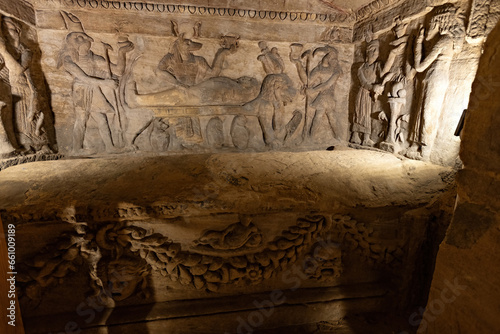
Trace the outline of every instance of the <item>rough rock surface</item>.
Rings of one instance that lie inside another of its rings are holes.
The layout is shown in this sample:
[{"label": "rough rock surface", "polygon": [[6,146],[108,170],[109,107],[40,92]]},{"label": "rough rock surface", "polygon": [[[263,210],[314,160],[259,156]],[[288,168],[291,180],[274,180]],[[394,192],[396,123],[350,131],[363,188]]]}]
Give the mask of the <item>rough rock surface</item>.
[{"label": "rough rock surface", "polygon": [[27,207],[49,208],[81,203],[95,204],[124,202],[143,204],[153,201],[180,200],[192,197],[202,199],[206,192],[210,192],[220,208],[228,207],[238,207],[249,213],[284,208],[326,210],[339,205],[349,207],[377,207],[427,204],[436,198],[447,185],[449,176],[453,174],[453,169],[407,159],[401,160],[387,153],[355,150],[329,152],[277,153],[196,155],[159,157],[138,157],[130,156],[118,158],[74,159],[23,165],[9,168],[0,174],[2,189],[0,196],[0,209],[13,209]]},{"label": "rough rock surface", "polygon": [[485,51],[481,59],[478,75],[474,84],[462,139],[461,157],[464,163],[464,169],[458,173],[458,200],[454,217],[445,240],[440,247],[427,309],[418,333],[495,333],[500,327],[500,303],[499,299],[500,271],[498,264],[500,260],[500,201],[500,140],[497,133],[500,123],[498,89],[498,81],[500,77],[500,60],[498,53],[500,46],[500,26],[496,26],[485,46]]}]

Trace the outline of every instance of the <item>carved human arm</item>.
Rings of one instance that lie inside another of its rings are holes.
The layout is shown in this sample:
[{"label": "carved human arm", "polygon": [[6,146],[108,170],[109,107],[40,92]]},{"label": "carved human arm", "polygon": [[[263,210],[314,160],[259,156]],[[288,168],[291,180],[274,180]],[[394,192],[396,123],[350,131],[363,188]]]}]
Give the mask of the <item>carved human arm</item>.
[{"label": "carved human arm", "polygon": [[424,72],[439,56],[442,52],[442,37],[434,46],[429,54],[423,60],[422,48],[423,38],[425,30],[422,28],[417,39],[415,51],[415,68],[417,72]]},{"label": "carved human arm", "polygon": [[118,49],[118,53],[117,64],[112,64],[111,62],[111,69],[113,74],[117,76],[122,76],[125,70],[126,64],[126,54],[131,51],[135,48],[134,44],[130,41],[127,41],[119,44],[124,44]]},{"label": "carved human arm", "polygon": [[394,64],[397,55],[403,53],[407,45],[407,43],[403,43],[398,46],[390,51],[388,58],[381,72],[382,77],[386,75],[390,71]]},{"label": "carved human arm", "polygon": [[337,67],[332,71],[332,75],[329,78],[329,79],[322,83],[320,83],[316,85],[313,83],[309,89],[308,88],[309,92],[314,93],[321,92],[330,88],[334,86],[337,80],[340,76],[342,73],[341,68]]},{"label": "carved human arm", "polygon": [[113,88],[117,88],[118,84],[115,80],[109,79],[103,79],[87,75],[76,63],[75,64],[69,55],[63,58],[63,66],[65,70],[73,76],[73,77],[86,84],[94,86],[104,85]]},{"label": "carved human arm", "polygon": [[[0,32],[0,55],[3,59],[6,67],[8,68],[9,72],[10,75],[17,76],[21,76],[25,70],[21,64],[9,53],[6,47],[6,42]],[[1,25],[1,20],[0,23]]]},{"label": "carved human arm", "polygon": [[412,56],[412,51],[413,51],[411,47],[407,47],[409,48],[406,48],[405,61],[405,76],[407,80],[407,81],[412,82],[415,77],[417,73],[416,69],[414,68],[410,62],[410,60]]},{"label": "carved human arm", "polygon": [[223,66],[225,60],[228,55],[235,52],[236,50],[236,45],[232,45],[231,48],[220,48],[217,52],[215,56],[211,66],[207,63],[207,67],[203,66],[202,69],[205,67],[205,79],[206,79],[219,76],[222,70]]},{"label": "carved human arm", "polygon": [[358,71],[357,75],[362,87],[367,90],[370,91],[372,91],[374,87],[373,84],[368,81],[364,73],[363,68],[365,66],[361,66],[358,70]]}]

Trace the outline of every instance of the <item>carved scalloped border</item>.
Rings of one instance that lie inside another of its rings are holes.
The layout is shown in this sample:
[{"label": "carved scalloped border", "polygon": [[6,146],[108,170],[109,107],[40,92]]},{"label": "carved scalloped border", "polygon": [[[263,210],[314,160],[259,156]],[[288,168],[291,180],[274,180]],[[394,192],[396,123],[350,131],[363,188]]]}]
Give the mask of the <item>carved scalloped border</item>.
[{"label": "carved scalloped border", "polygon": [[176,14],[199,15],[204,15],[220,17],[231,17],[257,19],[275,21],[305,22],[336,23],[354,23],[354,14],[341,12],[335,13],[315,13],[299,12],[277,11],[210,7],[189,5],[161,4],[152,2],[130,1],[96,0],[59,0],[60,4],[64,6],[69,6],[92,9],[126,10]]},{"label": "carved scalloped border", "polygon": [[354,11],[354,21],[358,22],[370,16],[388,8],[390,6],[399,3],[403,2],[403,0],[376,0],[366,5],[361,7]]}]

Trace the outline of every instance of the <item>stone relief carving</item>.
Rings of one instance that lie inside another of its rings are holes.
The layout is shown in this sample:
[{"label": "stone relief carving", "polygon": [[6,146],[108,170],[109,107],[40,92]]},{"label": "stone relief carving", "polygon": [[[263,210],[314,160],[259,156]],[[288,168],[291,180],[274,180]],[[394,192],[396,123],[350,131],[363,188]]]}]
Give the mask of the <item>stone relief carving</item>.
[{"label": "stone relief carving", "polygon": [[414,68],[410,64],[410,57],[409,53],[410,49],[408,45],[409,36],[407,33],[408,24],[404,22],[397,16],[393,30],[396,39],[390,43],[391,50],[387,64],[392,64],[385,77],[383,83],[387,85],[387,94],[389,106],[389,115],[383,113],[379,116],[384,120],[388,122],[388,126],[386,138],[380,145],[381,149],[394,153],[399,153],[406,139],[401,136],[401,127],[398,127],[402,120],[401,119],[406,113],[407,98],[408,90],[411,89],[412,83],[416,73]]},{"label": "stone relief carving", "polygon": [[372,129],[371,125],[372,119],[372,115],[376,110],[374,109],[378,102],[379,96],[383,94],[387,76],[394,62],[394,52],[391,53],[389,58],[384,66],[378,59],[380,42],[377,40],[372,40],[373,36],[369,32],[367,38],[366,57],[366,61],[358,70],[358,78],[361,86],[356,98],[355,111],[353,121],[351,142],[355,144],[372,147],[375,143],[371,139]]},{"label": "stone relief carving", "polygon": [[274,47],[270,49],[265,41],[261,41],[258,43],[262,53],[258,56],[258,59],[262,64],[264,70],[267,75],[272,74],[279,74],[283,73],[284,69],[284,62],[278,52],[278,48]]},{"label": "stone relief carving", "polygon": [[[415,68],[417,72],[425,72],[425,77],[422,83],[420,101],[421,105],[414,117],[410,134],[410,141],[412,145],[405,155],[411,158],[428,160],[438,129],[437,125],[450,79],[450,67],[454,55],[461,51],[465,36],[464,20],[458,7],[448,4],[436,9],[425,37],[426,30],[422,27],[419,32],[416,42],[415,53]],[[424,36],[427,41],[433,40],[435,36],[440,36],[424,57],[423,46]]]},{"label": "stone relief carving", "polygon": [[162,58],[158,66],[161,74],[161,80],[165,82],[165,89],[157,92],[139,93],[138,88],[134,83],[127,93],[127,102],[130,107],[179,106],[228,105],[240,105],[253,99],[258,94],[259,84],[254,78],[244,77],[236,79],[220,76],[226,58],[237,51],[239,37],[230,35],[221,36],[219,49],[210,65],[203,56],[197,56],[192,53],[201,49],[203,44],[185,37],[185,33],[179,33],[174,29],[177,40],[172,44],[171,51]]},{"label": "stone relief carving", "polygon": [[[334,91],[336,83],[342,72],[338,60],[338,51],[333,47],[328,45],[303,52],[303,45],[296,43],[291,45],[290,57],[290,61],[296,66],[298,74],[303,86],[302,90],[306,96],[305,111],[305,119],[302,137],[307,143],[312,140],[313,135],[318,134],[318,129],[325,115],[328,121],[334,137],[340,139],[337,129],[337,121],[335,118],[335,108],[336,102],[334,98]],[[318,62],[314,68],[310,69],[312,59],[322,53],[322,57]]]},{"label": "stone relief carving", "polygon": [[[170,281],[195,289],[216,292],[224,284],[254,284],[278,275],[300,259],[304,265],[304,273],[311,279],[323,282],[329,282],[339,278],[344,269],[342,258],[348,252],[359,255],[371,265],[398,266],[404,258],[403,246],[379,239],[373,228],[357,222],[346,216],[312,216],[297,219],[296,224],[287,228],[274,238],[268,236],[266,243],[260,230],[249,217],[243,217],[241,221],[230,225],[222,230],[208,230],[198,239],[193,241],[189,250],[168,237],[149,229],[142,228],[129,221],[90,223],[76,221],[74,208],[69,208],[60,214],[60,218],[70,224],[75,231],[63,235],[54,243],[22,265],[22,273],[18,276],[25,296],[35,307],[42,299],[44,289],[62,284],[70,274],[83,270],[88,272],[93,294],[101,296],[108,307],[113,307],[115,302],[125,299],[138,292],[149,297],[148,278],[154,271]],[[140,207],[132,216],[142,216],[144,212]]]},{"label": "stone relief carving", "polygon": [[49,145],[44,120],[45,116],[39,103],[40,101],[39,90],[32,77],[32,51],[21,42],[21,25],[9,17],[2,17],[0,21],[1,30],[0,35],[0,73],[2,89],[0,94],[1,108],[0,143],[0,154],[5,157],[9,157],[19,154],[23,155],[32,153],[45,154],[53,153]]},{"label": "stone relief carving", "polygon": [[491,0],[473,0],[470,19],[469,20],[469,24],[467,30],[467,41],[470,43],[479,42],[483,40],[486,36],[489,17],[489,12],[490,8]]},{"label": "stone relief carving", "polygon": [[342,251],[339,244],[330,244],[322,245],[320,242],[312,246],[313,251],[306,256],[304,272],[310,278],[314,278],[321,282],[334,280],[340,277],[343,271],[342,262]]},{"label": "stone relief carving", "polygon": [[285,74],[268,74],[265,78],[262,84],[261,90],[257,98],[245,104],[242,108],[250,115],[256,115],[258,119],[263,134],[263,138],[266,145],[275,148],[280,147],[285,143],[286,139],[291,138],[302,118],[301,112],[296,112],[292,118],[285,123],[285,118],[284,106],[292,101],[295,96],[296,91],[290,78]]},{"label": "stone relief carving", "polygon": [[258,228],[248,220],[245,222],[241,222],[230,225],[224,231],[207,231],[195,242],[197,245],[196,249],[203,253],[203,250],[210,251],[214,250],[217,251],[229,251],[231,250],[236,251],[244,249],[249,249],[257,247],[261,245],[262,238],[262,234]]},{"label": "stone relief carving", "polygon": [[120,152],[118,146],[123,145],[123,135],[125,124],[124,108],[119,88],[119,78],[123,75],[126,64],[126,53],[134,48],[133,43],[127,40],[121,40],[118,52],[118,64],[113,64],[110,60],[108,52],[111,47],[108,44],[104,45],[106,52],[104,57],[96,54],[91,50],[93,38],[86,34],[80,20],[70,13],[62,11],[62,15],[69,31],[65,39],[65,44],[59,56],[58,67],[62,67],[73,77],[72,94],[75,117],[72,148],[74,153],[78,154],[92,149],[84,149],[84,142],[88,120],[91,116],[97,124],[100,137],[108,153],[115,153]]},{"label": "stone relief carving", "polygon": [[[350,142],[356,144],[370,145],[363,142],[360,129],[366,131],[365,137],[369,137],[370,123],[366,118],[359,117],[369,113],[362,113],[361,102],[362,91],[368,97],[367,88],[372,88],[371,105],[365,104],[371,109],[375,103],[380,113],[371,112],[377,128],[372,129],[371,139],[375,141],[376,129],[379,137],[383,137],[383,141],[373,145],[382,150],[420,160],[430,160],[430,155],[437,137],[444,101],[450,85],[450,76],[452,63],[462,51],[466,37],[465,33],[464,18],[459,7],[450,3],[426,10],[431,16],[428,30],[421,27],[416,31],[414,43],[411,34],[407,32],[411,19],[398,17],[394,18],[393,32],[396,39],[384,46],[384,50],[388,50],[388,56],[383,70],[371,80],[367,80],[367,69],[369,62],[362,65],[358,74],[361,86],[356,101]],[[381,43],[368,42],[367,52],[374,52],[374,46]],[[372,34],[369,39],[382,40]],[[485,10],[477,3],[478,11]],[[426,18],[424,16],[418,19],[421,23]],[[474,10],[471,15],[471,20],[474,20]],[[383,93],[375,92],[374,87]],[[375,55],[372,64],[376,64]]]},{"label": "stone relief carving", "polygon": [[381,240],[378,236],[373,226],[356,221],[345,215],[341,220],[337,218],[333,225],[333,239],[341,241],[341,247],[344,253],[350,252],[354,252],[362,256],[365,261],[372,265],[387,265],[394,268],[402,264],[405,252],[403,249],[404,245],[400,239],[397,243],[392,242],[388,243]]},{"label": "stone relief carving", "polygon": [[[304,46],[297,43],[290,45],[289,63],[284,62],[279,50],[283,50],[283,43],[273,45],[263,40],[254,46],[256,57],[247,58],[238,50],[249,49],[248,40],[240,40],[237,34],[221,34],[218,48],[211,44],[216,33],[202,26],[202,20],[190,23],[190,33],[181,31],[176,21],[169,21],[174,39],[170,39],[170,50],[161,58],[152,52],[152,40],[141,36],[131,36],[134,43],[121,34],[115,54],[109,44],[103,42],[104,53],[97,55],[94,39],[86,33],[80,20],[70,13],[62,12],[68,32],[57,64],[73,77],[72,97],[75,110],[72,149],[75,154],[94,154],[99,149],[93,146],[105,147],[106,153],[122,153],[139,148],[159,152],[185,150],[207,151],[211,149],[267,150],[296,145],[312,146],[329,136],[326,126],[339,142],[349,138],[341,131],[349,125],[341,116],[347,100],[337,101],[345,69],[341,68],[339,57],[346,59],[350,52],[341,45],[331,46],[338,41],[342,41],[341,32],[345,32],[345,27],[323,26],[319,32],[323,45]],[[427,106],[409,119],[415,70],[411,65],[411,45],[406,22],[397,17],[394,26],[395,40],[389,44],[390,50],[384,64],[377,55],[381,39],[372,35],[367,50],[366,62],[357,73],[361,84],[356,100],[350,141],[355,144],[374,146],[392,153],[402,153],[412,143],[412,148],[405,153],[410,158],[420,158],[430,145],[424,143],[428,115]],[[265,75],[263,81],[247,76],[236,78],[237,64],[252,59],[254,66],[261,66]],[[142,72],[137,70],[132,74],[135,66],[149,66],[149,62],[158,64],[156,72],[162,86],[160,90],[155,89],[153,80],[139,80]],[[375,142],[371,121],[375,106],[380,110],[380,122],[387,122],[387,129],[383,129],[383,143]],[[300,102],[289,72],[294,65],[297,71],[305,104],[296,109]],[[2,113],[6,119],[4,141],[5,151],[11,151],[14,143],[8,136],[8,102]],[[425,58],[418,62],[420,72],[431,73],[444,55],[428,65]],[[32,127],[43,135],[43,113],[34,112]],[[188,13],[191,6],[165,6],[167,11]],[[376,13],[387,4],[375,1],[365,7]],[[474,1],[476,19],[487,3]],[[132,114],[148,114],[140,125]],[[449,34],[443,32],[443,41],[436,43],[438,49]],[[299,128],[302,132],[301,138],[292,138]],[[98,132],[86,126],[95,122]],[[90,6],[84,0],[74,6]],[[435,19],[441,26],[445,26],[443,19]],[[136,140],[142,133],[141,144],[137,145]],[[120,4],[118,9],[128,9],[126,5]],[[151,10],[158,10],[158,6],[152,4]],[[139,44],[134,55],[129,54]],[[14,112],[12,123],[17,123]],[[433,98],[425,97],[424,103]],[[136,4],[144,9],[145,4]]]},{"label": "stone relief carving", "polygon": [[[266,41],[259,42],[260,53],[257,59],[261,64],[266,75],[261,83],[248,75],[235,79],[223,76],[222,72],[239,48],[239,37],[235,35],[221,35],[219,46],[210,64],[205,56],[198,55],[204,51],[203,44],[195,40],[202,32],[202,22],[195,22],[190,39],[175,21],[170,21],[172,35],[177,38],[171,42],[170,49],[159,61],[155,74],[156,82],[137,79],[143,72],[133,70],[141,57],[145,59],[143,38],[138,37],[132,42],[124,35],[119,35],[115,54],[110,44],[104,42],[98,47],[104,49],[101,56],[95,52],[95,39],[86,33],[80,18],[63,10],[61,14],[68,32],[58,59],[58,67],[65,70],[73,78],[72,95],[75,117],[71,148],[74,155],[93,155],[104,149],[106,153],[123,153],[139,149],[137,142],[140,135],[141,149],[163,152],[170,150],[222,149],[232,147],[242,150],[263,150],[263,145],[272,149],[299,144],[295,132],[304,125],[302,140],[311,141],[311,135],[321,136],[317,130],[326,118],[335,137],[340,138],[335,112],[334,87],[342,72],[338,59],[338,51],[330,46],[317,47],[306,52],[300,60],[301,66],[307,65],[305,77],[301,76],[307,101],[304,110],[297,109],[292,112],[285,110],[287,104],[295,103],[296,90],[285,70],[286,66],[276,47],[268,46]],[[131,55],[137,42],[141,46]],[[89,124],[97,127],[97,131],[93,128],[88,128]],[[161,89],[151,87],[158,83]],[[311,61],[319,61],[314,67]]]},{"label": "stone relief carving", "polygon": [[[11,100],[10,87],[9,83],[4,81],[4,73],[5,63],[0,61],[0,76],[3,78],[0,81],[0,117],[0,158],[6,158],[14,155],[15,149],[11,140],[14,138],[13,133],[12,112],[11,107]],[[9,139],[9,134],[11,135]]]},{"label": "stone relief carving", "polygon": [[[273,11],[229,8],[221,8],[190,5],[143,2],[136,1],[132,2],[123,2],[107,0],[98,1],[96,0],[58,0],[63,6],[71,6],[88,9],[127,10],[163,13],[194,15],[221,16],[245,18],[264,20],[275,20],[297,22],[351,22],[355,19],[355,15],[341,11],[334,13],[314,13],[283,11]],[[382,3],[383,0],[376,0],[375,2]]]}]

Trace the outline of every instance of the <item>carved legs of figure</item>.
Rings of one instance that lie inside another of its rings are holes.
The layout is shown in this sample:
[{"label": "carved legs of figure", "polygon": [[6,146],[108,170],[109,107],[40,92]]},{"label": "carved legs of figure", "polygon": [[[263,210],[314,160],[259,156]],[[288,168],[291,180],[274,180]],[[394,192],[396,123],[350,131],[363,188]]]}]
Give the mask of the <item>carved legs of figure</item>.
[{"label": "carved legs of figure", "polygon": [[[73,152],[81,152],[83,149],[83,144],[87,126],[87,123],[91,113],[86,111],[76,111],[76,117],[74,126],[73,137]],[[114,147],[108,122],[107,115],[103,113],[97,112],[93,112],[92,115],[93,119],[96,121],[101,138],[103,141],[105,146],[106,152],[112,153],[118,151],[118,149]]]},{"label": "carved legs of figure", "polygon": [[319,108],[315,110],[314,116],[311,121],[311,128],[309,135],[312,136],[320,131],[321,123],[325,116],[325,114],[327,118],[334,137],[336,138],[337,137],[335,129],[335,121],[334,114],[333,110],[328,110],[325,108]]},{"label": "carved legs of figure", "polygon": [[4,114],[4,110],[8,110],[4,107],[6,107],[6,103],[2,101],[0,101],[0,116],[1,114],[0,121],[0,157],[13,155],[15,151],[15,148],[14,148],[9,140],[8,135],[5,129],[4,124],[5,124],[4,120],[8,118]]},{"label": "carved legs of figure", "polygon": [[412,145],[405,154],[408,158],[420,160],[429,160],[432,148],[437,135],[440,115],[444,102],[445,97],[449,82],[449,80],[446,73],[434,80],[426,80],[423,90],[422,99],[422,105],[414,123],[412,137],[411,136]]},{"label": "carved legs of figure", "polygon": [[[373,147],[375,144],[376,143],[372,141],[370,137],[371,133],[353,132],[351,138],[350,142],[357,145],[361,145],[369,147]],[[363,139],[361,139],[361,134],[363,134]]]},{"label": "carved legs of figure", "polygon": [[264,112],[261,112],[258,117],[259,123],[263,132],[264,140],[265,144],[270,147],[274,148],[278,148],[280,145],[280,143],[276,137],[275,132],[272,126],[273,122],[273,114]]}]

